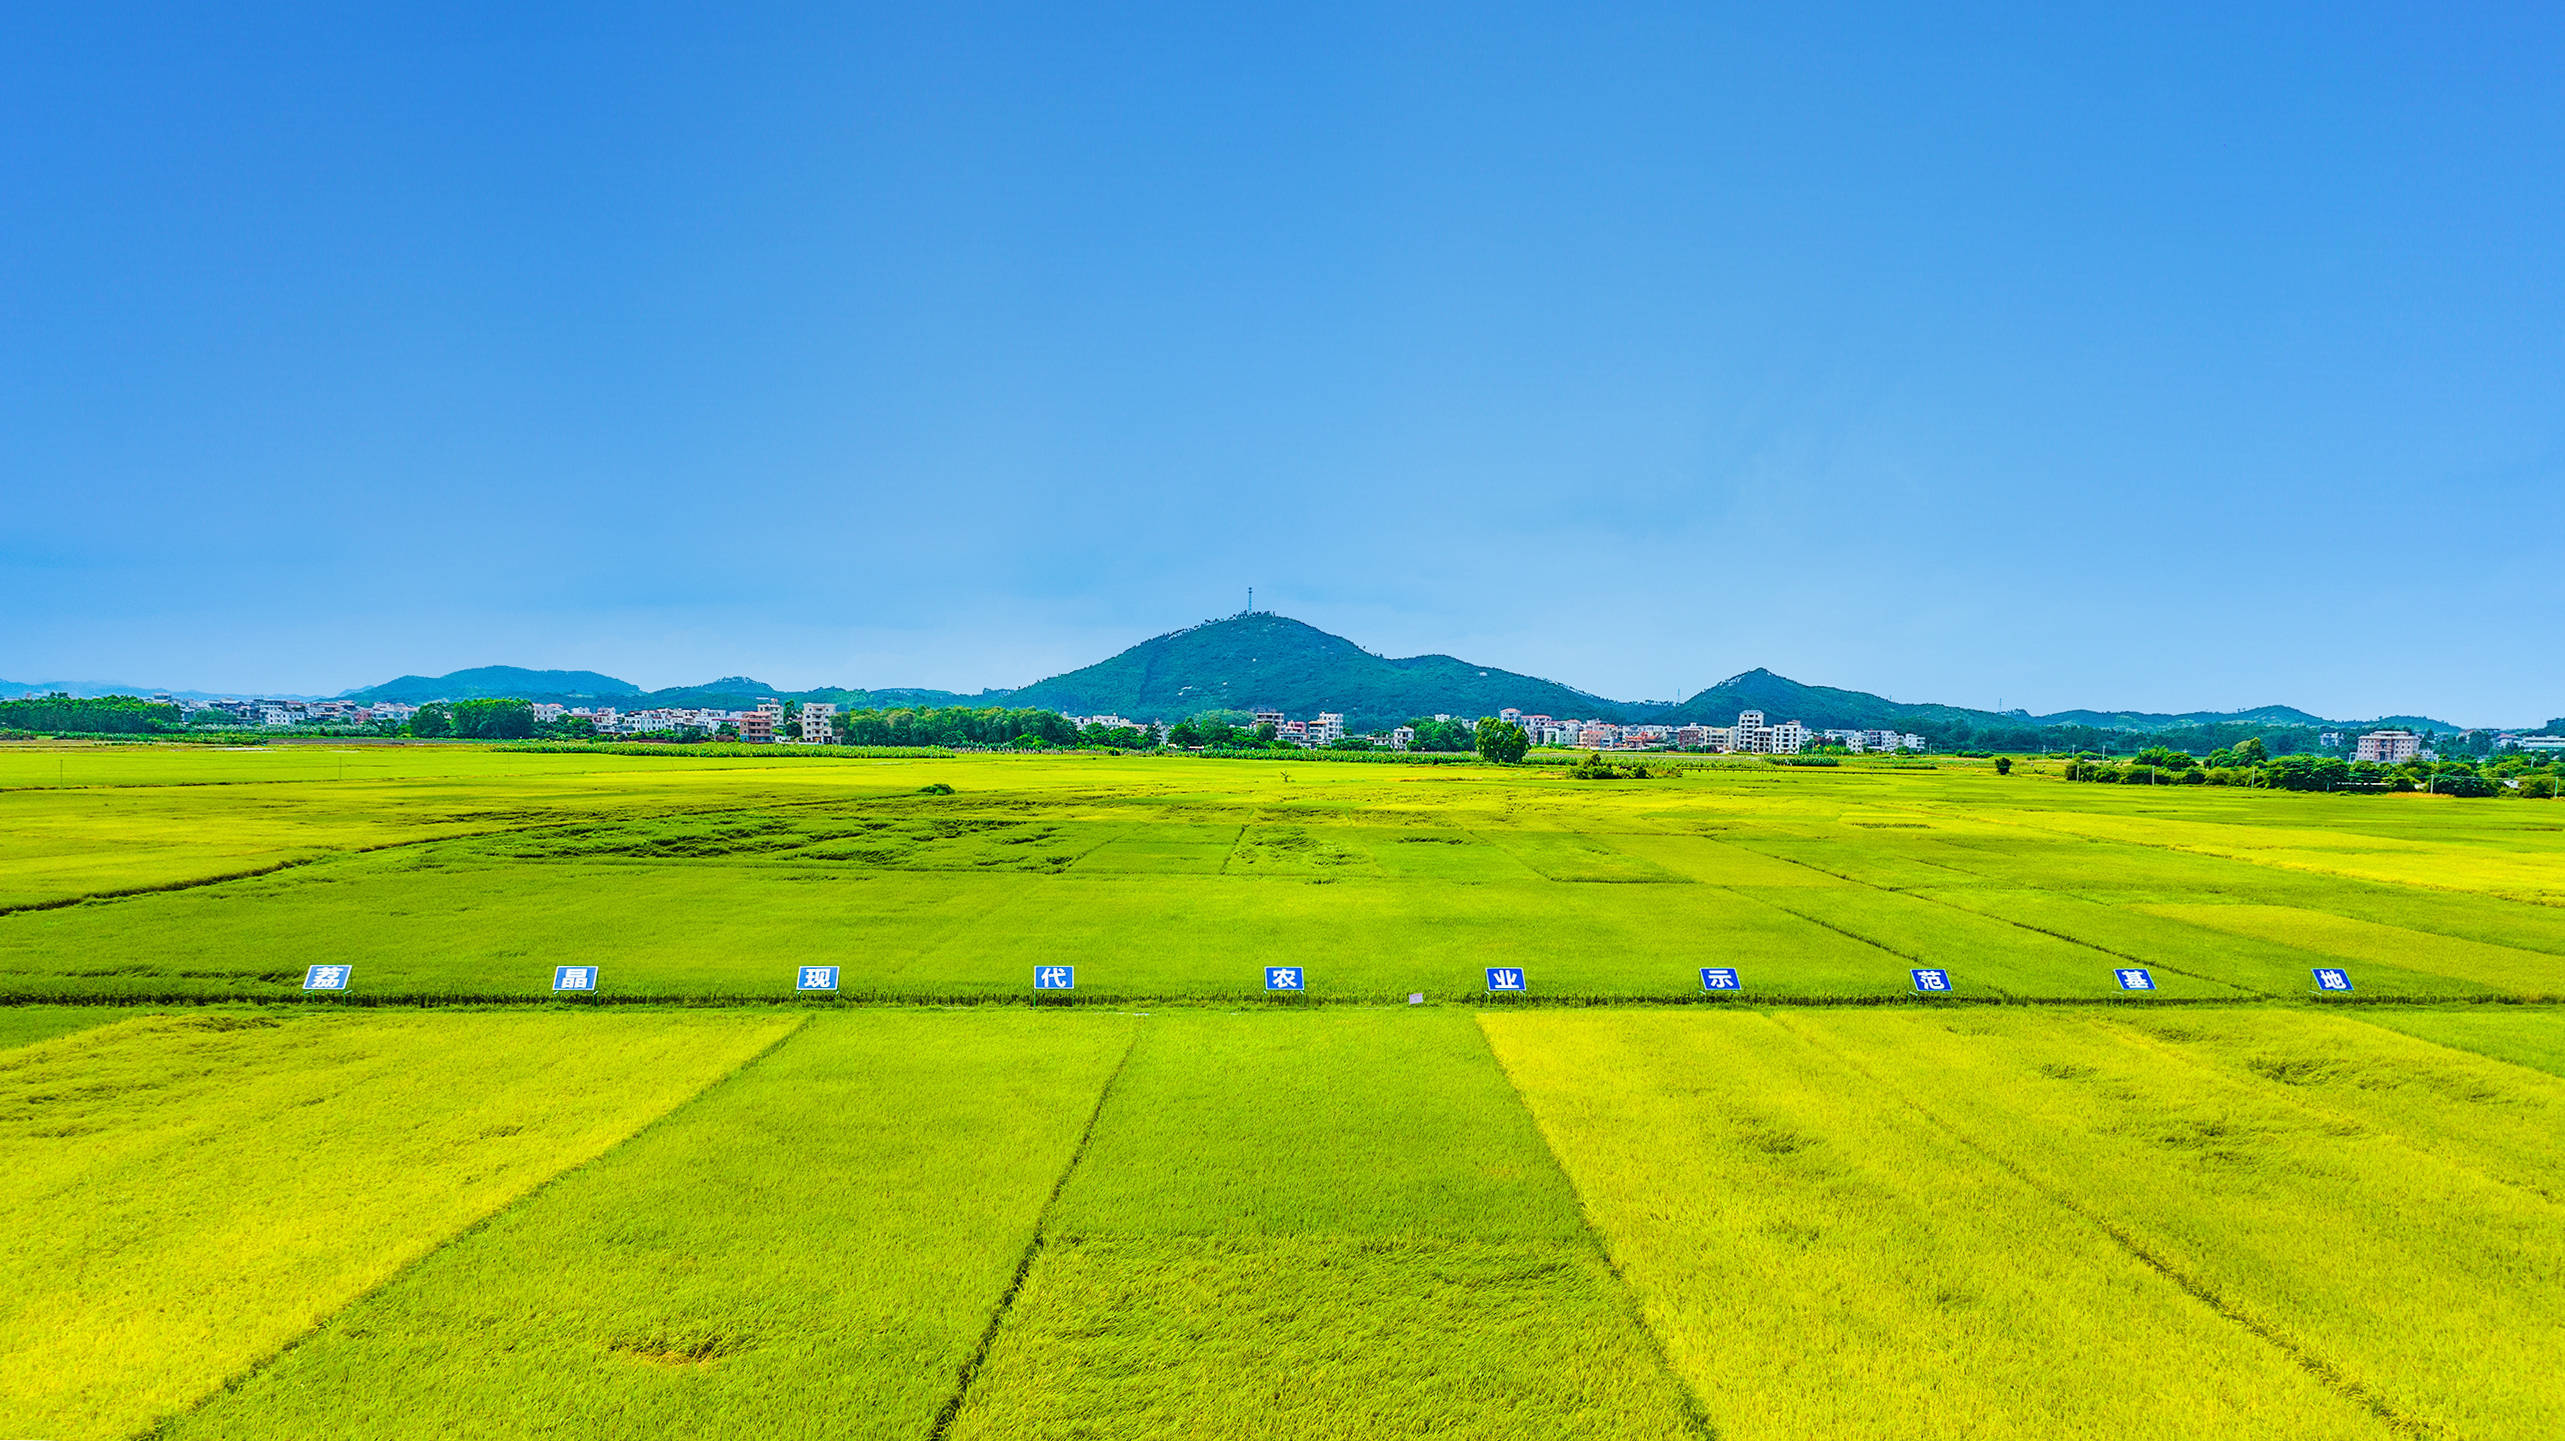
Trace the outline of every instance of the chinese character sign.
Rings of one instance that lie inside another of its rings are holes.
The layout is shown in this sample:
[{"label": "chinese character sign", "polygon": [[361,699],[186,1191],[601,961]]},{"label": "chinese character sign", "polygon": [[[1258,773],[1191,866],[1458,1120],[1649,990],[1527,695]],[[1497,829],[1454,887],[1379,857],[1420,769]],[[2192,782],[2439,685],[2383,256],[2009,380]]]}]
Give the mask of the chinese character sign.
[{"label": "chinese character sign", "polygon": [[797,990],[835,992],[838,988],[838,966],[812,966],[799,968],[797,978]]},{"label": "chinese character sign", "polygon": [[1297,967],[1267,967],[1264,972],[1266,989],[1277,991],[1305,991],[1305,975],[1302,969]]},{"label": "chinese character sign", "polygon": [[1525,972],[1518,968],[1488,968],[1485,973],[1487,991],[1494,993],[1520,993],[1526,990]]},{"label": "chinese character sign", "polygon": [[1040,990],[1065,990],[1074,989],[1074,968],[1067,966],[1042,966],[1035,969],[1035,989]]},{"label": "chinese character sign", "polygon": [[2114,971],[2121,989],[2128,991],[2151,991],[2157,988],[2149,971],[2143,968],[2122,968]]},{"label": "chinese character sign", "polygon": [[1938,968],[1918,968],[1910,972],[1915,989],[1920,993],[1946,993],[1952,991],[1952,983],[1946,970]]},{"label": "chinese character sign", "polygon": [[2317,990],[2331,992],[2351,992],[2354,988],[2346,971],[2338,968],[2315,968],[2312,972]]},{"label": "chinese character sign", "polygon": [[1731,991],[1740,989],[1738,972],[1731,968],[1702,968],[1699,973],[1704,991]]},{"label": "chinese character sign", "polygon": [[598,968],[591,966],[561,966],[556,968],[553,986],[554,991],[593,991],[597,986]]},{"label": "chinese character sign", "polygon": [[352,974],[352,967],[345,965],[313,965],[308,967],[303,986],[304,990],[343,990],[347,988]]}]

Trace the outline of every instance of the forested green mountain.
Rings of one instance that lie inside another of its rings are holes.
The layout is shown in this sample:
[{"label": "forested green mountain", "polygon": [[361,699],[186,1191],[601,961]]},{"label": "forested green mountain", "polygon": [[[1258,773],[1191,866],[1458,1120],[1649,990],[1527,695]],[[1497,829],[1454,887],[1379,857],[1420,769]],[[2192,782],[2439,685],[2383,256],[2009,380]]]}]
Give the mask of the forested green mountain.
[{"label": "forested green mountain", "polygon": [[[2279,735],[2368,724],[2327,720],[2283,705],[2236,712],[2151,713],[2081,709],[2037,716],[1927,703],[1903,703],[1865,692],[1806,685],[1759,668],[1731,677],[1677,703],[1615,701],[1544,679],[1439,655],[1389,659],[1303,622],[1253,611],[1154,637],[1104,660],[1018,689],[965,694],[940,690],[826,688],[788,693],[746,676],[649,692],[601,673],[488,667],[435,678],[412,676],[347,694],[347,699],[407,701],[509,697],[574,705],[738,709],[770,699],[830,701],[848,710],[1004,705],[1170,722],[1211,711],[1281,710],[1297,718],[1341,711],[1356,732],[1386,728],[1415,717],[1446,714],[1473,718],[1511,708],[1565,718],[1728,725],[1744,710],[1761,710],[1773,721],[1798,720],[1812,728],[1887,729],[1924,734],[1938,747],[2127,747],[2135,736],[2206,748],[2266,730]],[[2435,730],[2458,729],[2427,717],[2398,717],[2385,722]]]},{"label": "forested green mountain", "polygon": [[532,670],[507,666],[487,666],[436,677],[406,675],[382,684],[346,693],[341,699],[367,704],[378,702],[417,704],[440,700],[493,699],[523,699],[565,704],[628,704],[641,693],[632,683],[598,673],[575,670]]},{"label": "forested green mountain", "polygon": [[1302,718],[1323,711],[1342,712],[1357,731],[1395,725],[1416,716],[1443,713],[1476,717],[1508,707],[1563,716],[1621,715],[1633,708],[1546,680],[1437,655],[1391,660],[1364,650],[1350,641],[1277,614],[1257,612],[1206,623],[1146,641],[1099,663],[1035,683],[1005,696],[1008,705],[1050,708],[1077,714],[1110,713],[1137,720],[1173,720],[1207,711],[1277,709]]}]

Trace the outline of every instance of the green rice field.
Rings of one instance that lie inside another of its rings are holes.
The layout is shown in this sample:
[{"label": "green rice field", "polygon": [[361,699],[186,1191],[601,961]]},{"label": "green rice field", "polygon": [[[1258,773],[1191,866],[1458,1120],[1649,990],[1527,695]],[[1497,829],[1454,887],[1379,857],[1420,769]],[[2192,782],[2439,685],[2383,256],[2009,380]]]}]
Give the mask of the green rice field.
[{"label": "green rice field", "polygon": [[[47,1438],[1724,1438],[2559,1437],[2565,1422],[2565,804],[2066,784],[2033,763],[1799,768],[1724,762],[1655,781],[1578,782],[1559,770],[1086,756],[883,759],[617,756],[451,746],[0,746],[0,1436]],[[351,967],[345,992],[302,990],[310,965]],[[554,994],[559,965],[597,967],[593,993]],[[1075,990],[1036,996],[1036,967],[1074,967]],[[838,967],[835,993],[795,990],[810,966]],[[1300,969],[1305,991],[1267,992],[1268,966]],[[1487,968],[1519,969],[1521,993],[1490,995]]]}]

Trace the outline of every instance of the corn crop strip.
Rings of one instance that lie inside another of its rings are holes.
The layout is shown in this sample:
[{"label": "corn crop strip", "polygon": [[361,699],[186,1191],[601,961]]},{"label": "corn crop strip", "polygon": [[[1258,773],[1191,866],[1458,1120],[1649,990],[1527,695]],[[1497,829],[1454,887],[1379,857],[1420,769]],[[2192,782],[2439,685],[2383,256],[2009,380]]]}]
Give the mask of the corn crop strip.
[{"label": "corn crop strip", "polygon": [[464,1228],[561,1171],[594,1157],[772,1042],[791,1021],[718,1016],[432,1015],[277,1018],[221,1013],[145,1018],[0,1052],[0,1435],[119,1438],[197,1400]]},{"label": "corn crop strip", "polygon": [[[2500,1120],[2508,1100],[2526,1127],[2565,1103],[2552,1078],[2526,1069],[2474,1065],[2463,1055],[2417,1069],[2404,1039],[2365,1025],[2331,1034],[2190,1033],[2163,1019],[2148,1027],[2059,1015],[1983,1014],[1949,1020],[1837,1013],[1776,1016],[1929,1120],[2077,1213],[2406,1432],[2525,1437],[2565,1435],[2565,1380],[2551,1363],[2565,1348],[2565,1205],[2565,1155]],[[2430,1133],[2482,1116],[2482,1135],[2434,1138]],[[2306,1085],[2333,1067],[2340,1083]]]},{"label": "corn crop strip", "polygon": [[984,1330],[1135,1022],[1108,1014],[874,1012],[821,1017],[753,1066],[607,1157],[459,1240],[176,1428],[174,1438],[525,1436],[924,1437]]},{"label": "corn crop strip", "polygon": [[1699,1434],[1680,1386],[1664,1367],[1578,1216],[1570,1191],[1464,1015],[1332,1010],[1291,1015],[1153,1014],[1059,1203],[1041,1251],[950,1431],[953,1438],[1192,1437],[1256,1438],[1677,1437]]},{"label": "corn crop strip", "polygon": [[[2390,1435],[2376,1418],[1994,1162],[1916,1118],[1898,1098],[1830,1054],[1758,1014],[1539,1012],[1483,1017],[1483,1027],[1580,1193],[1671,1358],[1728,1441],[1909,1436],[2006,1438],[2365,1437]],[[1913,1026],[1939,1030],[1937,1018],[1899,1016]]]}]

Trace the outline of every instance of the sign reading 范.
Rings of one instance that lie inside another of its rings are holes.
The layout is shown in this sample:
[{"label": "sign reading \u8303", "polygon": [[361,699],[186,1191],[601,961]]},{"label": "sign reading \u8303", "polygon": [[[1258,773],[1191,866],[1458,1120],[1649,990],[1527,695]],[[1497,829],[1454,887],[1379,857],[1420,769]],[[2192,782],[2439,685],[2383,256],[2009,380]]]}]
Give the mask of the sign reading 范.
[{"label": "sign reading \u8303", "polygon": [[1705,991],[1733,991],[1741,988],[1738,973],[1734,968],[1701,968],[1699,972],[1702,986]]},{"label": "sign reading \u8303", "polygon": [[1914,988],[1920,993],[1946,993],[1951,991],[1952,985],[1946,969],[1936,968],[1918,968],[1910,971]]},{"label": "sign reading \u8303", "polygon": [[352,975],[352,966],[321,964],[308,966],[302,989],[338,991],[347,989]]},{"label": "sign reading \u8303", "polygon": [[835,966],[810,966],[798,968],[796,988],[800,991],[822,991],[833,992],[837,990],[839,968]]},{"label": "sign reading \u8303", "polygon": [[555,972],[553,987],[554,991],[592,991],[596,989],[599,968],[591,966],[558,966]]}]

